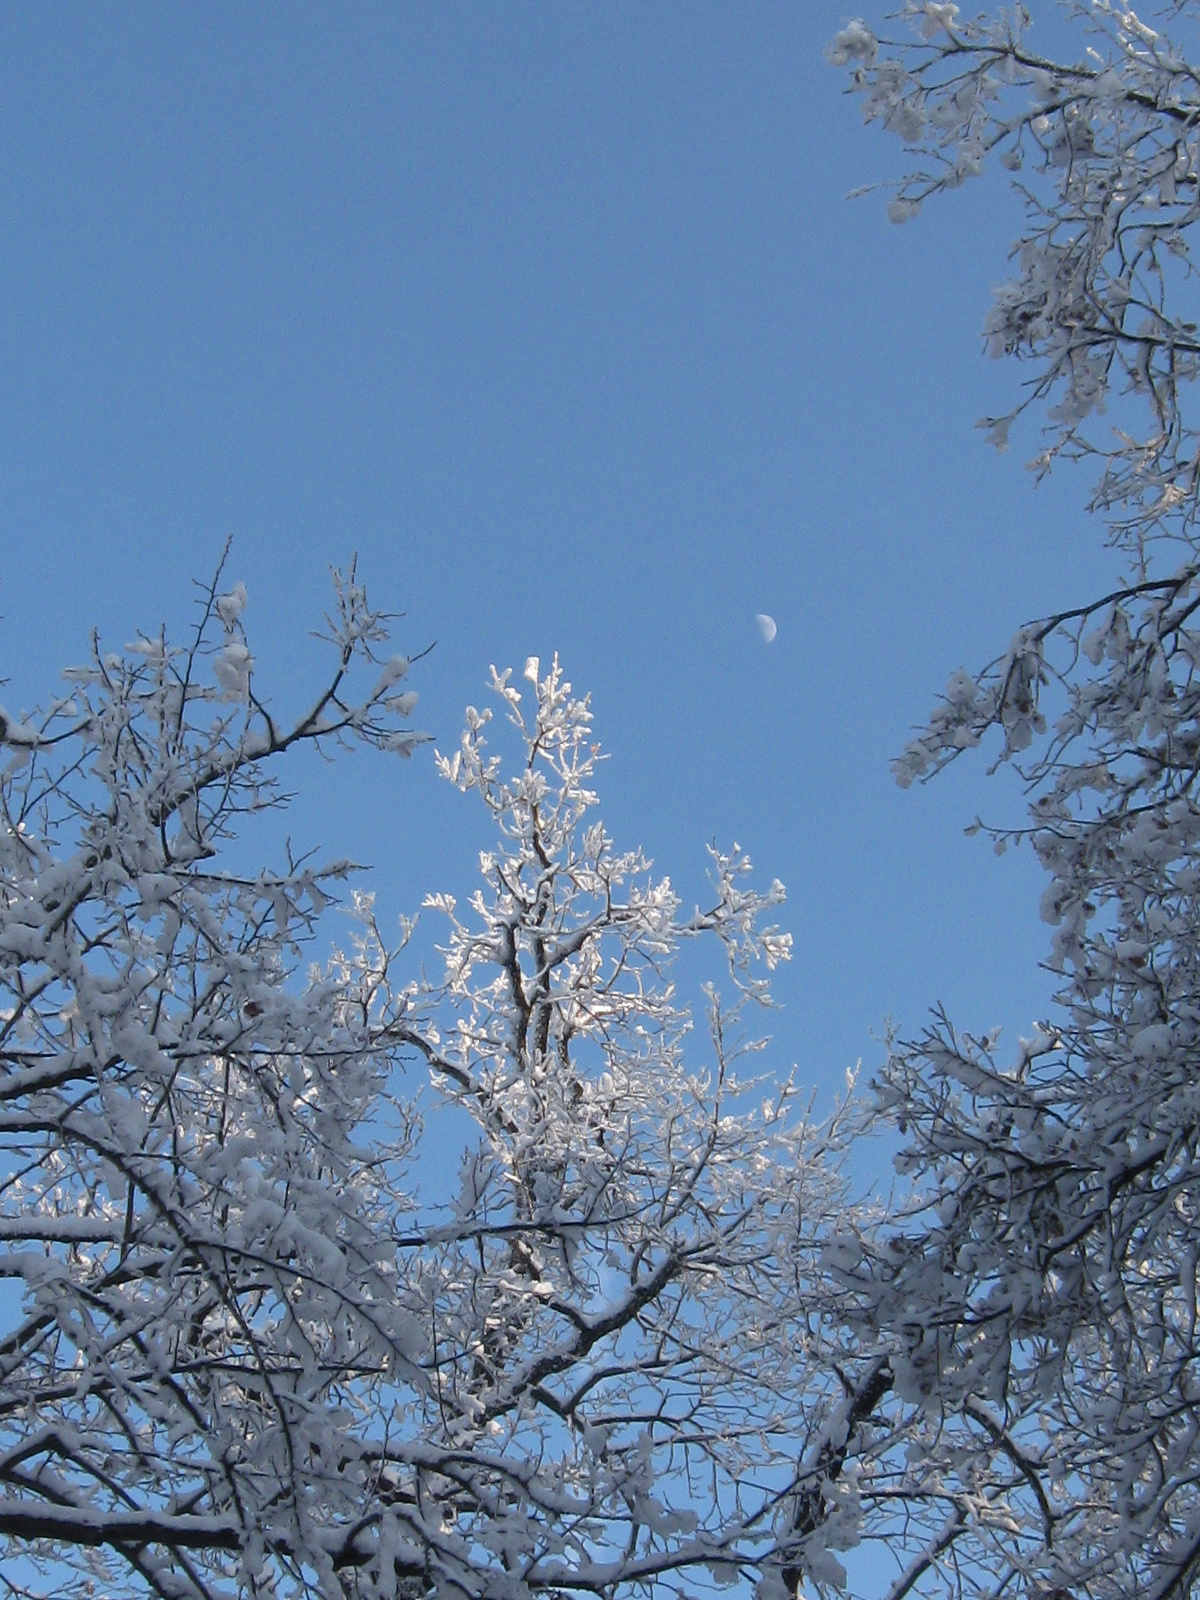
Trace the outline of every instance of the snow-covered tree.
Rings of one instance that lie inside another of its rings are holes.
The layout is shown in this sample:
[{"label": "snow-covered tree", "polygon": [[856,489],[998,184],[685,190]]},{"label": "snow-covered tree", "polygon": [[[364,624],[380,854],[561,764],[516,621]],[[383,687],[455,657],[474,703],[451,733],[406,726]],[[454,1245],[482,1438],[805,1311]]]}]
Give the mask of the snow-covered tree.
[{"label": "snow-covered tree", "polygon": [[1022,409],[1047,400],[1041,469],[1060,456],[1099,459],[1095,506],[1127,564],[1106,594],[1019,630],[1006,652],[980,673],[956,672],[932,718],[896,763],[901,784],[925,778],[989,737],[1028,783],[1027,825],[996,833],[997,843],[1027,839],[1050,876],[1041,911],[1054,930],[1048,966],[1062,978],[1057,1009],[1013,1055],[938,1018],[922,1038],[895,1046],[875,1090],[900,1135],[912,1189],[908,1216],[879,1237],[846,1241],[836,1266],[860,1296],[861,1325],[891,1362],[893,1422],[913,1431],[896,1479],[905,1567],[892,1590],[1049,1597],[1187,1597],[1200,1576],[1200,1350],[1196,1267],[1200,1245],[1200,597],[1198,419],[1188,409],[1198,357],[1192,227],[1200,214],[1200,6],[1181,0],[1147,21],[1117,0],[1064,8],[1081,32],[1078,59],[1053,60],[1038,51],[1024,6],[968,22],[949,4],[906,5],[891,40],[854,21],[833,42],[869,117],[899,135],[918,159],[889,208],[903,222],[926,198],[980,173],[994,156],[1017,178],[1029,219],[985,329],[991,348],[1029,363],[1028,395],[1012,415],[988,422],[998,443]]},{"label": "snow-covered tree", "polygon": [[[273,772],[291,749],[358,742],[407,755],[417,741],[402,657],[377,662],[386,629],[352,573],[340,579],[329,629],[336,670],[309,710],[283,725],[260,700],[242,621],[245,590],[213,583],[189,648],[148,637],[69,674],[69,694],[42,712],[4,718],[0,813],[0,1274],[10,1282],[0,1347],[0,1581],[14,1595],[477,1597],[664,1592],[733,1581],[782,1597],[802,1571],[837,1575],[830,1547],[855,1535],[828,1500],[877,1382],[839,1326],[821,1253],[849,1216],[836,1166],[839,1127],[813,1128],[788,1081],[738,1076],[755,1041],[742,1033],[790,939],[763,922],[783,891],[754,892],[742,851],[712,855],[712,900],[691,914],[639,852],[618,852],[594,814],[591,715],[558,670],[527,669],[529,710],[505,673],[493,685],[517,729],[514,776],[484,746],[488,714],[471,711],[461,748],[441,770],[487,805],[497,837],[468,908],[434,895],[430,913],[449,919],[442,978],[401,980],[360,891],[356,941],[318,970],[301,962],[344,863],[247,869],[246,819],[280,800]],[[708,1038],[684,1064],[691,1019],[673,987],[672,961],[685,940],[711,944],[729,995],[708,989]]]},{"label": "snow-covered tree", "polygon": [[[352,1140],[389,1066],[376,998],[387,978],[382,952],[367,947],[333,976],[295,981],[298,954],[346,863],[246,872],[230,854],[239,820],[278,801],[273,770],[290,749],[360,742],[408,754],[420,738],[406,726],[417,697],[400,686],[408,661],[369,666],[387,631],[352,572],[338,576],[328,635],[337,663],[322,692],[298,719],[281,725],[259,699],[243,627],[244,587],[209,588],[191,645],[178,651],[152,636],[69,673],[68,695],[23,720],[0,713],[7,763],[0,778],[0,1270],[9,1283],[0,1348],[0,1514],[4,1581],[18,1594],[40,1564],[54,1593],[204,1595],[241,1571],[251,1588],[266,1557],[298,1575],[317,1549],[331,1569],[352,1548],[369,1461],[344,1461],[339,1441],[357,1394],[395,1361],[411,1335],[394,1301],[387,1253],[394,1209],[384,1181]],[[348,685],[364,663],[378,681],[351,696]],[[400,1153],[413,1130],[401,1124],[388,1137]]]},{"label": "snow-covered tree", "polygon": [[[845,1456],[848,1377],[838,1375],[824,1249],[847,1204],[837,1165],[839,1126],[812,1127],[787,1079],[739,1076],[738,1063],[758,1047],[742,1030],[748,1010],[768,1002],[766,972],[790,955],[790,937],[761,922],[784,893],[749,889],[744,852],[711,852],[712,900],[690,914],[640,851],[619,851],[594,813],[597,754],[588,702],[574,695],[556,660],[546,672],[531,658],[523,691],[493,669],[492,686],[516,732],[515,772],[484,741],[492,713],[470,710],[459,750],[437,759],[443,776],[484,802],[497,835],[467,909],[441,894],[426,902],[448,922],[443,982],[408,1003],[434,1008],[406,1034],[432,1071],[433,1104],[471,1131],[452,1199],[442,1215],[413,1229],[398,1291],[427,1337],[419,1360],[430,1381],[397,1410],[390,1464],[397,1546],[436,1593],[486,1596],[687,1594],[699,1586],[758,1583],[764,1596],[792,1593],[799,1570],[837,1568],[827,1546],[843,1537],[825,1510],[821,1489]],[[693,1064],[683,1053],[693,1023],[671,976],[682,943],[706,939],[720,954],[731,1003],[707,984],[708,1042]]]}]

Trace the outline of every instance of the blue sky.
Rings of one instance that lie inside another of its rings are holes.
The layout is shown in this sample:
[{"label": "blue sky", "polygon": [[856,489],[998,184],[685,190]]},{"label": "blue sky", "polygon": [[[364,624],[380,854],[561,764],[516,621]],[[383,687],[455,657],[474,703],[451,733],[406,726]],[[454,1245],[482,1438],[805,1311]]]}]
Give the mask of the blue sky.
[{"label": "blue sky", "polygon": [[[862,124],[821,50],[846,15],[840,3],[795,5],[7,7],[0,13],[0,656],[10,710],[45,696],[96,625],[110,642],[189,621],[190,579],[209,576],[227,534],[235,539],[230,575],[246,582],[259,688],[285,707],[321,666],[308,632],[326,602],[328,566],[355,553],[375,599],[404,613],[401,648],[438,644],[415,678],[423,724],[452,746],[465,702],[481,700],[487,667],[559,651],[576,686],[589,688],[606,748],[602,809],[619,843],[641,842],[691,899],[700,894],[704,842],[737,840],[788,886],[797,957],[779,984],[778,1061],[827,1092],[859,1056],[872,1066],[886,1015],[913,1029],[938,999],[970,1028],[1004,1022],[1010,1039],[1047,1007],[1036,866],[961,835],[975,811],[1011,819],[1020,797],[974,762],[922,792],[896,791],[887,766],[952,669],[990,658],[1024,618],[1091,595],[1109,566],[1076,479],[1037,489],[1021,465],[1037,442],[1028,429],[997,457],[972,423],[1010,403],[1020,374],[982,359],[978,334],[1018,213],[995,176],[898,230],[884,220],[882,196],[846,201],[848,189],[898,170],[901,148]],[[309,761],[288,827],[297,840],[368,860],[386,913],[412,908],[426,890],[467,888],[480,836],[472,805],[436,781],[429,759],[407,766],[361,755],[332,771]],[[754,627],[760,610],[780,624],[769,648]]]}]

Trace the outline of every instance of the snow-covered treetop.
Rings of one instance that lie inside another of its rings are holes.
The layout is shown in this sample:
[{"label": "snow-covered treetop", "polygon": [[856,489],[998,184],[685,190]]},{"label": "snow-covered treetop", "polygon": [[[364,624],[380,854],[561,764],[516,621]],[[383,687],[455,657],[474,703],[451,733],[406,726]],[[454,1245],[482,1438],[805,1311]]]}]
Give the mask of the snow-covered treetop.
[{"label": "snow-covered treetop", "polygon": [[[444,1451],[442,1510],[459,1534],[492,1554],[484,1576],[441,1547],[436,1555],[464,1593],[688,1593],[694,1583],[758,1581],[764,1594],[784,1595],[783,1573],[803,1546],[813,1567],[837,1565],[821,1541],[832,1530],[797,1525],[797,1502],[825,1478],[823,1421],[842,1404],[841,1385],[825,1358],[826,1284],[820,1242],[845,1203],[837,1166],[838,1128],[816,1129],[798,1109],[789,1080],[739,1077],[738,1060],[759,1046],[741,1035],[749,1008],[769,1001],[765,973],[790,954],[790,937],[761,922],[784,898],[781,884],[754,891],[743,851],[711,852],[713,898],[690,914],[640,850],[619,851],[595,815],[598,750],[588,702],[574,694],[556,659],[544,674],[536,657],[525,666],[526,691],[493,668],[492,687],[514,728],[518,759],[511,766],[486,743],[492,713],[470,708],[459,750],[437,759],[442,775],[488,807],[498,844],[480,857],[481,886],[463,910],[446,894],[426,901],[449,920],[444,979],[428,1021],[411,1031],[441,1094],[479,1130],[464,1159],[440,1265],[443,1305],[434,1319],[444,1434],[430,1414],[422,1425]],[[682,941],[714,938],[735,999],[726,1009],[714,983],[707,988],[709,1040],[697,1042],[671,971]]]}]

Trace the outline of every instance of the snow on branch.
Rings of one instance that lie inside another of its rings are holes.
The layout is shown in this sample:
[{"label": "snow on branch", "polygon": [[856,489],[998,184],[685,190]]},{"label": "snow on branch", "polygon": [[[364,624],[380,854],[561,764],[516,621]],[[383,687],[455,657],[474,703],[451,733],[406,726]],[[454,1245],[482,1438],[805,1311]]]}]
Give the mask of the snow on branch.
[{"label": "snow on branch", "polygon": [[[1194,271],[1191,232],[1200,214],[1200,102],[1195,69],[1175,36],[1195,24],[1192,0],[1163,6],[1153,28],[1122,0],[1066,7],[1080,28],[1082,51],[1073,61],[1040,52],[1031,12],[1021,3],[970,19],[955,5],[912,0],[895,15],[896,35],[878,34],[863,21],[852,22],[833,40],[828,59],[846,69],[866,119],[897,135],[920,162],[894,185],[887,212],[896,223],[912,219],[929,200],[981,175],[992,160],[1010,173],[1025,206],[1025,227],[1011,250],[1016,273],[998,289],[983,335],[992,355],[1014,354],[1031,365],[1024,398],[1011,410],[981,423],[1002,449],[1017,418],[1030,407],[1044,412],[1045,443],[1032,466],[1044,473],[1058,457],[1096,460],[1102,470],[1092,504],[1109,518],[1114,536],[1133,550],[1173,527],[1192,539],[1200,493],[1196,469],[1200,435],[1187,403],[1200,359],[1200,333],[1190,305]],[[1105,425],[1105,412],[1119,402],[1120,426]]]}]

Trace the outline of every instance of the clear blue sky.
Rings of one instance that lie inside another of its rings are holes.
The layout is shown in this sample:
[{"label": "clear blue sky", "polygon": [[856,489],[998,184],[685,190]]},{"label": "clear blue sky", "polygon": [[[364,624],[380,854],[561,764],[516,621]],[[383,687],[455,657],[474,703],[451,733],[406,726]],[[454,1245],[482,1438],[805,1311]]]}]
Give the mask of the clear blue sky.
[{"label": "clear blue sky", "polygon": [[[92,624],[115,644],[164,620],[178,635],[188,621],[191,578],[207,576],[230,533],[261,687],[285,706],[320,662],[306,632],[326,601],[326,568],[355,552],[375,598],[405,613],[401,647],[438,646],[416,676],[424,725],[453,745],[465,701],[481,699],[486,667],[559,651],[576,685],[590,688],[608,763],[602,809],[620,843],[639,842],[695,897],[707,839],[739,840],[788,887],[798,957],[781,981],[777,1060],[826,1089],[859,1055],[872,1065],[886,1014],[912,1028],[939,998],[969,1027],[1005,1022],[1010,1038],[1046,1007],[1036,867],[961,834],[974,812],[1013,817],[1014,791],[982,782],[982,761],[921,792],[897,792],[886,767],[953,668],[990,658],[1025,617],[1089,595],[1106,565],[1072,480],[1036,491],[1021,464],[1037,442],[1028,430],[996,457],[971,424],[1012,401],[1018,374],[983,360],[977,336],[1017,215],[995,177],[900,230],[886,224],[881,196],[846,202],[850,187],[897,170],[900,146],[863,127],[821,48],[846,15],[839,3],[788,4],[7,6],[0,13],[0,653],[10,710],[50,692],[58,667],[81,656]],[[431,771],[362,755],[331,773],[310,762],[290,826],[297,840],[370,860],[388,914],[471,882],[478,819]],[[775,614],[779,638],[768,648],[753,625],[757,611]]]}]

